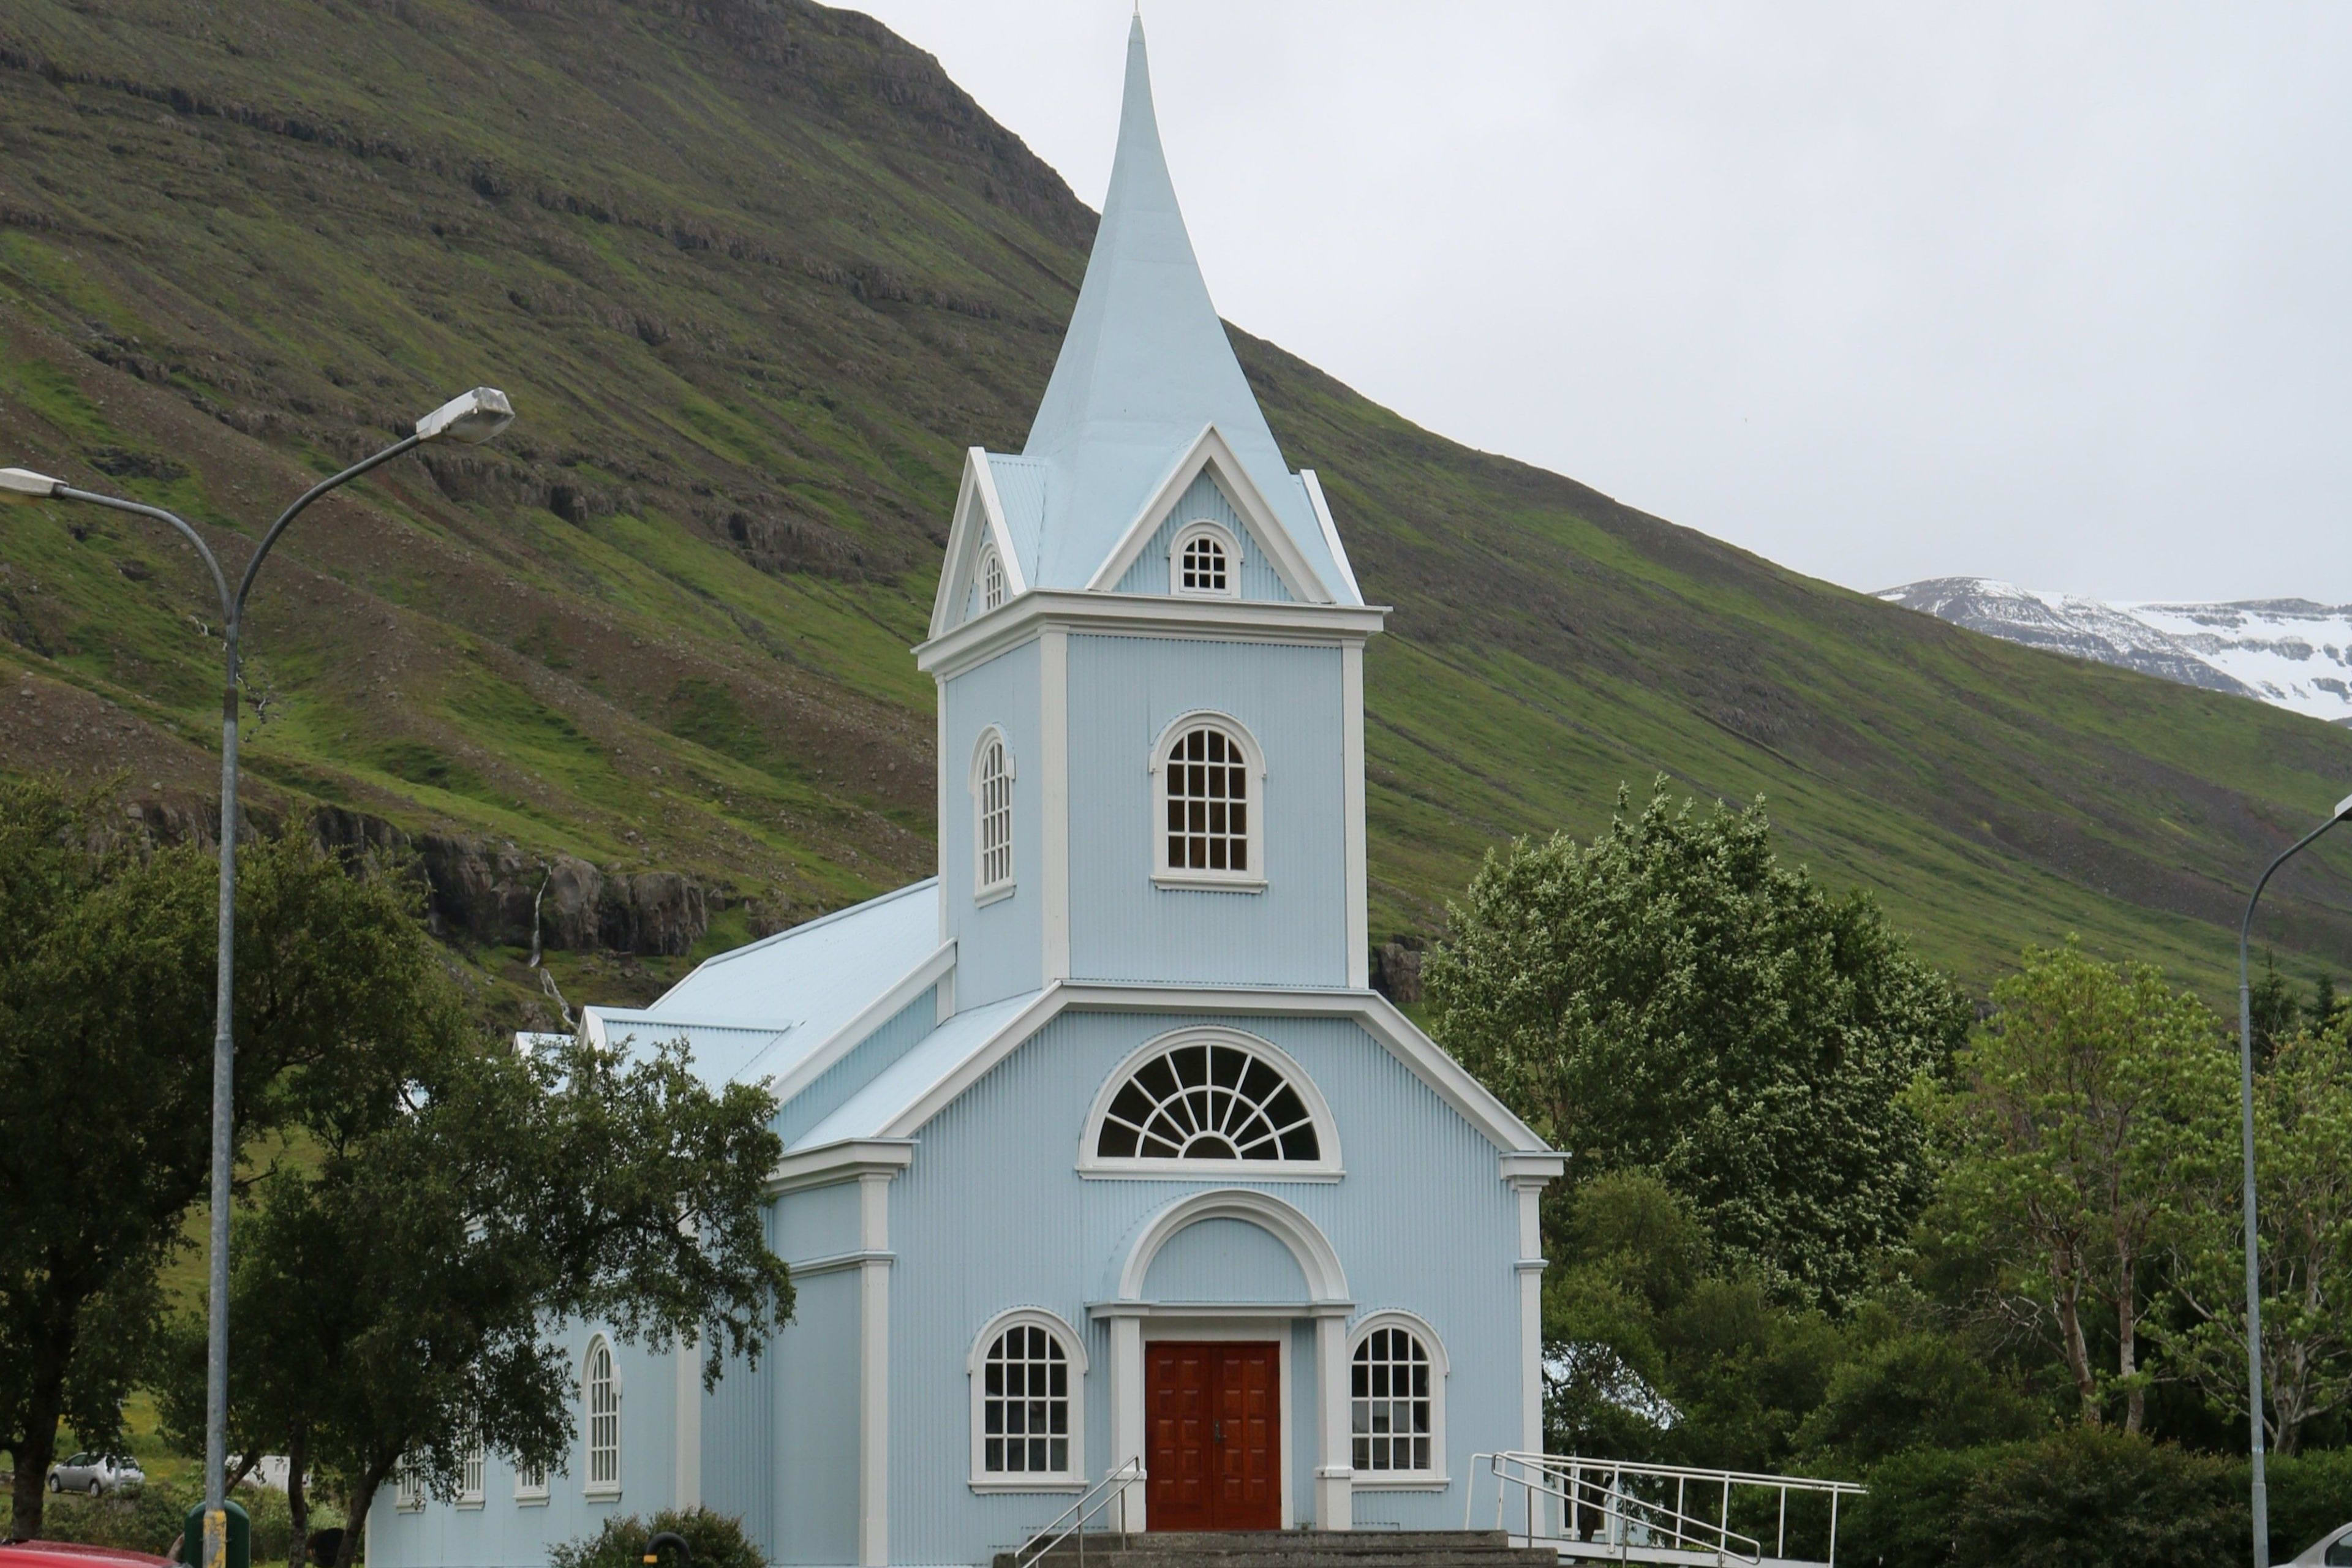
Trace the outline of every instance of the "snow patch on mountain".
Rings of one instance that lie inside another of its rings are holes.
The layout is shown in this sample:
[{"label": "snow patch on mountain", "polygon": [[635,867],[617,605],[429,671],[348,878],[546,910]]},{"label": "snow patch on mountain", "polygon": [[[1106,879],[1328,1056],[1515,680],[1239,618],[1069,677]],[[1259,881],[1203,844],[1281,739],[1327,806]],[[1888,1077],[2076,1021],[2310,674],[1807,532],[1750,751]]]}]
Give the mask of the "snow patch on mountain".
[{"label": "snow patch on mountain", "polygon": [[2186,684],[2243,695],[2329,721],[2352,723],[2352,605],[2327,606],[2297,598],[2207,604],[2162,603],[2116,604],[2069,595],[2038,592],[1987,578],[1956,577],[1927,580],[1883,591],[1876,596],[2008,640],[2124,667]]}]

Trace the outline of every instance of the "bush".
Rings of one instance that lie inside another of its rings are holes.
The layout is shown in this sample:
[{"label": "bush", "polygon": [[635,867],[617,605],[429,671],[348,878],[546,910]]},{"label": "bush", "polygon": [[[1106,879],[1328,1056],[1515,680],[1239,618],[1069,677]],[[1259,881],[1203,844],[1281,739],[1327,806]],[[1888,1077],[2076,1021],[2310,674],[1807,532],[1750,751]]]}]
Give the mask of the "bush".
[{"label": "bush", "polygon": [[1895,1455],[1868,1472],[1868,1494],[1850,1504],[1841,1519],[1840,1542],[1842,1561],[1886,1568],[1952,1568],[1956,1556],[1961,1517],[1969,1491],[1989,1457],[1987,1450],[1948,1451],[1923,1448]]},{"label": "bush", "polygon": [[[2265,1461],[2272,1562],[2283,1563],[2341,1525],[2352,1521],[2352,1448],[2271,1457]],[[2249,1471],[2242,1461],[2234,1468],[2242,1493]]]},{"label": "bush", "polygon": [[[655,1514],[649,1523],[634,1515],[609,1520],[596,1535],[549,1548],[549,1568],[640,1568],[646,1542],[657,1532],[674,1531],[685,1539],[692,1553],[693,1568],[765,1568],[765,1552],[745,1533],[739,1519],[699,1508],[688,1510],[663,1510]],[[666,1560],[660,1568],[677,1568]]]},{"label": "bush", "polygon": [[1801,1447],[1866,1467],[1913,1447],[1955,1450],[2031,1438],[2046,1429],[2047,1415],[2003,1384],[1958,1340],[1938,1332],[1907,1332],[1870,1346],[1832,1373],[1825,1396],[1806,1418],[1798,1436]]},{"label": "bush", "polygon": [[[44,1539],[163,1554],[182,1531],[186,1511],[201,1503],[200,1490],[192,1479],[170,1484],[149,1482],[137,1496],[91,1499],[67,1493],[51,1494],[44,1507]],[[253,1530],[253,1559],[257,1563],[286,1562],[292,1541],[289,1499],[284,1491],[247,1486],[234,1493],[234,1500],[247,1510]],[[341,1523],[340,1510],[313,1502],[310,1523],[314,1531]],[[0,1524],[6,1522],[7,1499],[0,1495]]]}]

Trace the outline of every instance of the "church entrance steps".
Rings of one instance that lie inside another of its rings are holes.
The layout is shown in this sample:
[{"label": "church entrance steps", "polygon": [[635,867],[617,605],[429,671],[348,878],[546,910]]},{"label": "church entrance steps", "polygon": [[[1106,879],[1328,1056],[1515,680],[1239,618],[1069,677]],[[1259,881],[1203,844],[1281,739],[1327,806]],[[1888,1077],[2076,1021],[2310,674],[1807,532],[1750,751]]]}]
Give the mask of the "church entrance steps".
[{"label": "church entrance steps", "polygon": [[[1088,1531],[1083,1551],[1087,1568],[1559,1568],[1559,1555],[1553,1548],[1515,1545],[1505,1531],[1475,1530],[1413,1531],[1385,1530],[1339,1531],[1149,1531],[1127,1536]],[[1021,1564],[1027,1568],[1080,1568],[1080,1545],[1072,1538]],[[1000,1552],[992,1568],[1015,1568],[1013,1552]]]}]

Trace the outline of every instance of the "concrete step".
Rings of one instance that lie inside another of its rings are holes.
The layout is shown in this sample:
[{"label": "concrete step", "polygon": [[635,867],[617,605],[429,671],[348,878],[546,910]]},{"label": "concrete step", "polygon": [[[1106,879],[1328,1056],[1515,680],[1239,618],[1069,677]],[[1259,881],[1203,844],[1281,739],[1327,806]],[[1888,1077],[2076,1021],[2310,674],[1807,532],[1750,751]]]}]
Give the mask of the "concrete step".
[{"label": "concrete step", "polygon": [[[1410,1531],[1381,1530],[1333,1531],[1295,1530],[1285,1531],[1163,1531],[1125,1536],[1088,1531],[1085,1547],[1086,1562],[1107,1568],[1557,1568],[1559,1555],[1549,1549],[1513,1548],[1506,1533],[1493,1531]],[[1035,1568],[1076,1568],[1080,1556],[1076,1542],[1065,1542],[1033,1561]],[[995,1556],[994,1568],[1013,1568],[1014,1553],[1003,1552]]]}]

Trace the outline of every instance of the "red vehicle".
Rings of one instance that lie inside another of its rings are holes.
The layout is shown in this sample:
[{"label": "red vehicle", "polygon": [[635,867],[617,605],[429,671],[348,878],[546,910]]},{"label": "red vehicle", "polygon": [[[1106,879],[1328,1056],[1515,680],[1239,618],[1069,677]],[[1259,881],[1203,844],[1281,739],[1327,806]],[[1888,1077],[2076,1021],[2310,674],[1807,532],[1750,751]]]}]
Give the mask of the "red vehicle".
[{"label": "red vehicle", "polygon": [[0,1542],[0,1568],[172,1568],[172,1559],[140,1552],[69,1542],[43,1541]]}]

